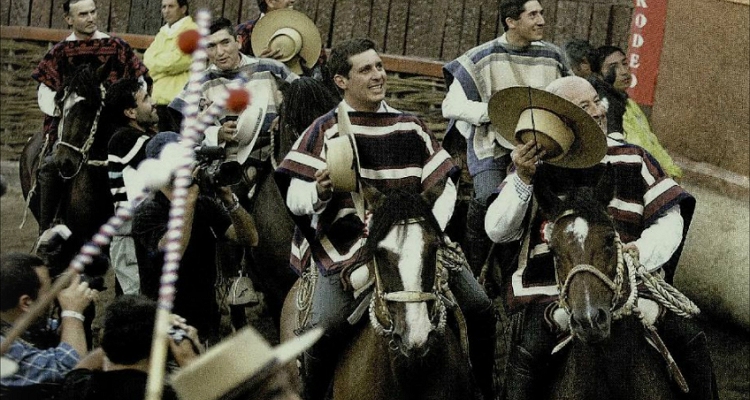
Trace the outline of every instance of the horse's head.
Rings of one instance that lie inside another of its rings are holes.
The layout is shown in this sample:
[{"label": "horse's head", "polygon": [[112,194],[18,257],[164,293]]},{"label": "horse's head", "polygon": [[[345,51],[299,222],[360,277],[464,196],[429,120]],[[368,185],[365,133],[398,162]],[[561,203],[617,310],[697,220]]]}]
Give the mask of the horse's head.
[{"label": "horse's head", "polygon": [[67,79],[63,90],[59,92],[56,97],[57,106],[61,113],[58,128],[58,138],[52,153],[52,160],[58,166],[61,176],[68,178],[75,176],[89,156],[89,152],[93,143],[99,120],[103,100],[102,73],[101,69],[95,74],[91,66],[87,64],[80,67]]},{"label": "horse's head", "polygon": [[557,280],[560,291],[560,303],[570,316],[570,326],[572,334],[588,344],[606,339],[609,335],[613,311],[622,298],[623,287],[627,282],[622,266],[621,246],[613,222],[606,209],[614,194],[612,171],[610,165],[596,188],[586,187],[571,190],[561,199],[554,195],[546,184],[535,184],[540,208],[549,222],[545,229],[545,235],[548,239],[550,248],[554,256]]},{"label": "horse's head", "polygon": [[443,184],[434,187],[421,195],[402,191],[393,191],[383,195],[371,187],[364,187],[363,193],[369,204],[374,205],[365,252],[373,260],[369,264],[371,276],[375,275],[375,291],[370,308],[370,320],[377,331],[390,337],[390,348],[406,355],[426,353],[431,332],[443,329],[445,322],[445,307],[439,295],[441,284],[446,277],[436,264],[438,247],[443,244],[443,234],[432,213],[432,205],[443,188]]}]

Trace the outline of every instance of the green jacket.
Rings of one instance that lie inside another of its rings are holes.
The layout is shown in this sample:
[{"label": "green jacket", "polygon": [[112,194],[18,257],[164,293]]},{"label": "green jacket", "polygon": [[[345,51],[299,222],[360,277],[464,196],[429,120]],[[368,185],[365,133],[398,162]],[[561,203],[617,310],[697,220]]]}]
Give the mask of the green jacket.
[{"label": "green jacket", "polygon": [[680,179],[683,174],[681,168],[675,163],[667,152],[661,145],[657,137],[652,131],[647,118],[637,103],[633,100],[628,98],[624,115],[623,116],[623,132],[626,143],[638,145],[643,148],[655,158],[669,177]]}]

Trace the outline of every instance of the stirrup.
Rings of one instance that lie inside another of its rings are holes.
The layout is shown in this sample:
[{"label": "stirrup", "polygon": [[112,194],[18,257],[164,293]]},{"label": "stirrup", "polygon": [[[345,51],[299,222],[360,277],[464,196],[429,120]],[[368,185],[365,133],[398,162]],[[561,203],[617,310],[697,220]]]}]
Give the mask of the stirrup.
[{"label": "stirrup", "polygon": [[65,224],[57,224],[41,233],[32,250],[32,253],[36,254],[40,248],[48,248],[53,244],[55,248],[62,242],[66,241],[72,234],[72,232]]}]

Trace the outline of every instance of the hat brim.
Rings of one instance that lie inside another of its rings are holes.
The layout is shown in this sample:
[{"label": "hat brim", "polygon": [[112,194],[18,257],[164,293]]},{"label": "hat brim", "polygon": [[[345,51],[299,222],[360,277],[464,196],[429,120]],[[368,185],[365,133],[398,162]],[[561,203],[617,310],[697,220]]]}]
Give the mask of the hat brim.
[{"label": "hat brim", "polygon": [[237,120],[235,139],[238,141],[237,160],[241,165],[245,162],[252,151],[262,128],[265,120],[269,103],[272,93],[267,81],[251,81],[246,85],[246,89],[251,93],[251,103],[239,116]]},{"label": "hat brim", "polygon": [[588,168],[600,162],[606,154],[607,148],[606,135],[592,117],[577,105],[559,96],[543,90],[523,86],[507,88],[497,92],[491,97],[488,106],[488,113],[492,124],[501,136],[506,140],[512,143],[520,143],[516,136],[516,127],[521,113],[528,108],[544,109],[553,113],[562,118],[570,127],[576,137],[570,148],[566,154],[554,160],[545,160],[548,164],[569,168]]},{"label": "hat brim", "polygon": [[[292,9],[280,9],[265,14],[256,24],[253,29],[251,37],[251,46],[255,55],[259,56],[267,46],[269,41],[276,31],[282,28],[292,28],[299,32],[302,39],[302,47],[299,53],[300,57],[305,60],[307,68],[312,68],[317,62],[321,51],[322,41],[320,33],[313,21],[303,13]],[[293,57],[288,63],[293,63],[296,59]]]}]

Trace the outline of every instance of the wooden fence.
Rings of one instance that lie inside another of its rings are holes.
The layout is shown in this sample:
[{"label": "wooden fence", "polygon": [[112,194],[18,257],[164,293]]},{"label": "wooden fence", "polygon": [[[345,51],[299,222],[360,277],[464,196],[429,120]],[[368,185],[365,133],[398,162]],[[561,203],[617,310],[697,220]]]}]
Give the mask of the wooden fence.
[{"label": "wooden fence", "polygon": [[[422,57],[440,60],[451,60],[472,47],[498,36],[503,28],[499,20],[499,0],[300,0],[295,3],[295,8],[307,14],[316,22],[327,48],[347,38],[367,36],[376,41],[384,53]],[[572,38],[588,39],[593,45],[613,44],[626,48],[634,0],[541,0],[545,12],[547,40],[560,44]],[[161,25],[160,0],[97,0],[100,30],[114,33],[155,34]],[[62,8],[63,0],[4,0],[0,6],[0,25],[66,29]],[[213,15],[222,15],[238,23],[258,16],[257,0],[190,0],[191,11],[203,8],[211,9]]]}]

